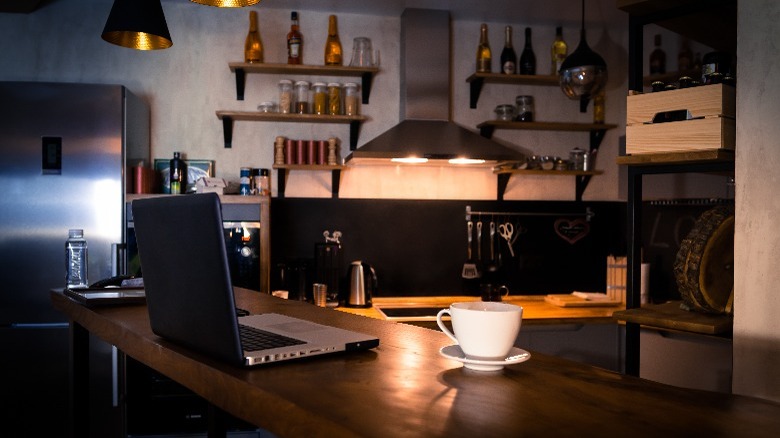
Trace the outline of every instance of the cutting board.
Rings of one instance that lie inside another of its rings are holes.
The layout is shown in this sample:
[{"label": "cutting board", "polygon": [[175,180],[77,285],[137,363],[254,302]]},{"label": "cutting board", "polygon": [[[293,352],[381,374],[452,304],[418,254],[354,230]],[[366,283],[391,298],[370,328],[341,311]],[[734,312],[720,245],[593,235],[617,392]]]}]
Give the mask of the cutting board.
[{"label": "cutting board", "polygon": [[615,306],[623,303],[620,301],[615,301],[607,299],[593,300],[589,300],[570,294],[549,294],[545,296],[545,301],[551,304],[561,307],[587,307],[610,306]]}]

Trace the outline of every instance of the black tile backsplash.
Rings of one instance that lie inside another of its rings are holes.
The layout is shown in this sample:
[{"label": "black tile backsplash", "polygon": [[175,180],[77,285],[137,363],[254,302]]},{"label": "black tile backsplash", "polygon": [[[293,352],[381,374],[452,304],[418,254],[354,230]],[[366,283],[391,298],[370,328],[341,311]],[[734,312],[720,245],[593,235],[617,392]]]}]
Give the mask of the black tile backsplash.
[{"label": "black tile backsplash", "polygon": [[[272,290],[281,287],[278,268],[280,264],[306,266],[309,277],[305,289],[312,282],[314,243],[324,241],[323,231],[342,231],[343,275],[352,260],[362,260],[374,266],[379,280],[378,296],[478,295],[479,283],[507,284],[512,294],[570,293],[574,290],[589,291],[605,291],[606,259],[608,254],[625,255],[625,204],[621,202],[399,200],[285,198],[272,200],[271,207]],[[488,258],[488,222],[493,219],[496,223],[512,222],[518,235],[514,245],[515,257],[511,256],[502,238],[495,236],[501,253],[501,266],[495,274],[472,280],[462,279],[463,266],[467,256],[466,206],[471,206],[473,222],[483,221],[483,262]],[[481,214],[475,212],[520,213],[524,215]],[[589,221],[585,220],[586,207],[594,214]],[[347,283],[342,281],[342,294],[346,291]]]}]

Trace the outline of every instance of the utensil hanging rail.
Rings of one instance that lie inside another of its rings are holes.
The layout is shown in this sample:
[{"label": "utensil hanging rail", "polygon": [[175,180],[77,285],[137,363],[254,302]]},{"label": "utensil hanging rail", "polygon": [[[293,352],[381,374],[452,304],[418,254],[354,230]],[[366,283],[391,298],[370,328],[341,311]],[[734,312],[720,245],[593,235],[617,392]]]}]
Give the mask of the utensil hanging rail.
[{"label": "utensil hanging rail", "polygon": [[595,214],[590,207],[586,207],[584,212],[571,213],[561,212],[505,212],[483,211],[472,211],[471,206],[467,205],[465,209],[466,211],[465,220],[467,221],[471,220],[472,215],[499,216],[584,216],[588,222],[595,216]]}]

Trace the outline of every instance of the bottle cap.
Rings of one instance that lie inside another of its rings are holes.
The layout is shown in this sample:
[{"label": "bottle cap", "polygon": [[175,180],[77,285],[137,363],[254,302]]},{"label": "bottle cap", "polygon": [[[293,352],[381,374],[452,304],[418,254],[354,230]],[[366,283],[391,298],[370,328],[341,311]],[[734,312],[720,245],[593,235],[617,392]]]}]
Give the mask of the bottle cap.
[{"label": "bottle cap", "polygon": [[83,229],[69,229],[69,238],[79,238],[83,237]]},{"label": "bottle cap", "polygon": [[312,84],[312,87],[324,87],[327,85],[323,82],[316,82]]},{"label": "bottle cap", "polygon": [[340,88],[341,86],[341,84],[340,83],[332,82],[327,84],[328,87],[333,87]]},{"label": "bottle cap", "polygon": [[283,79],[279,81],[279,85],[292,85],[292,81],[287,79]]}]

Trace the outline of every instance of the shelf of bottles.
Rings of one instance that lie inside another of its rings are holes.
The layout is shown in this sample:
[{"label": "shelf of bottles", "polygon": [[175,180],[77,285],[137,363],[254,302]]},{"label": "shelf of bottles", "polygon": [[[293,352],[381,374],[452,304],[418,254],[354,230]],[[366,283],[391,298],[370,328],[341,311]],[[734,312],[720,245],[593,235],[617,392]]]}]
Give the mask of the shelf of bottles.
[{"label": "shelf of bottles", "polygon": [[322,65],[314,65],[271,63],[257,63],[231,62],[228,64],[231,71],[235,73],[236,79],[237,100],[244,100],[244,96],[246,79],[246,75],[251,73],[262,74],[278,74],[316,76],[314,75],[327,76],[350,77],[361,77],[362,104],[368,104],[374,75],[378,73],[379,67],[326,66]]},{"label": "shelf of bottles", "polygon": [[311,123],[349,124],[350,135],[349,141],[351,150],[356,149],[361,124],[367,120],[367,117],[360,115],[329,115],[307,114],[290,113],[286,114],[278,113],[267,113],[256,111],[232,111],[218,110],[215,115],[223,122],[224,148],[232,148],[233,126],[235,121],[257,121],[276,122]]}]

